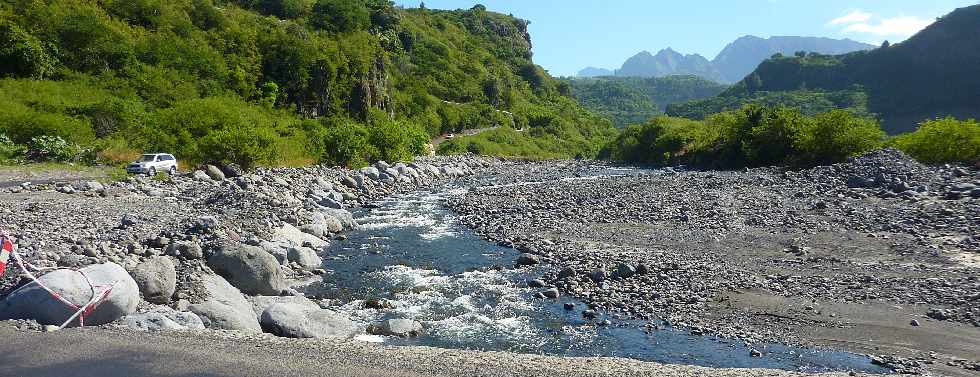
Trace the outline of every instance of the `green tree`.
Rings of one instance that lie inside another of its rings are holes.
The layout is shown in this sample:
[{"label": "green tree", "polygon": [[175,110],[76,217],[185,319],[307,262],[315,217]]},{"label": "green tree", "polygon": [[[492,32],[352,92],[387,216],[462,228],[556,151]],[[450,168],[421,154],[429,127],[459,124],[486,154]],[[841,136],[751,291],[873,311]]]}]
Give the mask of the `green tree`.
[{"label": "green tree", "polygon": [[45,51],[40,41],[32,35],[26,32],[12,22],[0,19],[0,75],[4,76],[23,77],[42,79],[53,71],[55,62]]},{"label": "green tree", "polygon": [[371,12],[361,0],[318,0],[313,7],[311,19],[313,24],[317,27],[326,31],[343,33],[367,29],[371,24]]}]

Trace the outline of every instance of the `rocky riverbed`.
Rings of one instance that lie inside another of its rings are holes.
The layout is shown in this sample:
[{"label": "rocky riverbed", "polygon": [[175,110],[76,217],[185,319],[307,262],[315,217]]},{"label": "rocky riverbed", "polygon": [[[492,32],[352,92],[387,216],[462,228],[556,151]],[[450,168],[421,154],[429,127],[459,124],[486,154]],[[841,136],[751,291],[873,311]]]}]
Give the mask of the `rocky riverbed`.
[{"label": "rocky riverbed", "polygon": [[711,334],[753,342],[768,340],[831,347],[876,355],[876,361],[902,372],[934,371],[952,375],[971,375],[980,370],[980,179],[975,168],[921,165],[898,151],[884,149],[839,165],[800,170],[767,168],[725,172],[664,169],[647,174],[618,177],[590,177],[574,164],[560,165],[534,164],[505,166],[510,172],[498,172],[499,185],[475,189],[450,201],[450,206],[464,217],[467,224],[485,237],[525,252],[518,264],[542,264],[551,268],[545,283],[589,303],[591,311],[616,313],[627,318],[661,319],[697,334]]},{"label": "rocky riverbed", "polygon": [[[0,228],[14,238],[24,259],[40,268],[87,268],[94,282],[115,287],[85,325],[123,326],[138,330],[232,331],[236,334],[267,333],[285,337],[348,339],[364,333],[407,338],[426,331],[419,322],[397,319],[368,324],[354,322],[325,299],[304,297],[303,288],[331,272],[331,247],[358,226],[349,209],[374,206],[377,199],[452,183],[447,204],[461,221],[485,238],[523,254],[504,268],[543,270],[542,279],[527,283],[543,301],[568,296],[589,306],[570,308],[598,324],[613,315],[653,330],[664,326],[741,343],[746,347],[771,342],[823,347],[873,355],[876,362],[902,372],[971,375],[980,369],[980,260],[978,172],[972,167],[922,166],[899,152],[885,149],[840,165],[803,170],[767,169],[715,172],[656,169],[626,174],[616,167],[580,161],[515,161],[470,156],[423,158],[412,164],[380,164],[359,170],[327,168],[262,169],[247,174],[234,167],[210,167],[174,177],[136,177],[111,184],[79,180],[46,180],[41,184],[19,183],[0,192]],[[71,313],[32,313],[37,304],[57,305],[10,267],[1,280],[0,318],[22,318],[15,325],[25,330],[58,324]],[[90,299],[93,287],[67,272],[41,278],[75,303]],[[385,303],[367,300],[364,307],[385,311]]]}]

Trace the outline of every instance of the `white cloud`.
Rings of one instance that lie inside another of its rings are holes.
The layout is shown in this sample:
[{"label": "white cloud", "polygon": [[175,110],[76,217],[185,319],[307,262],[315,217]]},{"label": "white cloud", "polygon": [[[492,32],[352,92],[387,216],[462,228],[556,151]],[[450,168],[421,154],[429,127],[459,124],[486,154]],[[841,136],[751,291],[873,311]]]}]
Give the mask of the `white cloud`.
[{"label": "white cloud", "polygon": [[912,35],[923,29],[933,23],[933,20],[914,17],[898,17],[880,20],[878,23],[855,23],[848,26],[842,31],[846,33],[858,33],[871,34],[879,36],[896,36],[907,37]]},{"label": "white cloud", "polygon": [[889,36],[906,38],[918,32],[931,24],[933,20],[926,18],[922,18],[911,16],[904,16],[889,18],[877,18],[872,14],[859,10],[855,10],[845,15],[829,21],[828,25],[840,28],[841,33],[850,34],[865,34],[877,36]]},{"label": "white cloud", "polygon": [[841,25],[857,23],[863,23],[871,20],[872,14],[864,12],[860,10],[855,10],[845,15],[830,21],[829,24],[834,25]]}]

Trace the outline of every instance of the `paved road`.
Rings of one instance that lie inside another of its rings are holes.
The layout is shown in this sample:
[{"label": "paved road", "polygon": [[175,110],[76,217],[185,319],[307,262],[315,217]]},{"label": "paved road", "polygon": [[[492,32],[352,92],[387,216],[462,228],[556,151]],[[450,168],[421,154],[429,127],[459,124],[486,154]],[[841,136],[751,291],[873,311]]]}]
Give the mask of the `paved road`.
[{"label": "paved road", "polygon": [[564,358],[494,352],[482,352],[415,347],[384,347],[354,342],[280,339],[261,336],[249,338],[218,333],[137,333],[126,330],[89,328],[64,330],[50,333],[17,330],[10,322],[0,322],[0,376],[50,377],[195,376],[337,376],[378,377],[455,376],[618,376],[688,377],[693,376],[813,376],[773,370],[719,369],[637,362],[632,360],[605,358]]}]

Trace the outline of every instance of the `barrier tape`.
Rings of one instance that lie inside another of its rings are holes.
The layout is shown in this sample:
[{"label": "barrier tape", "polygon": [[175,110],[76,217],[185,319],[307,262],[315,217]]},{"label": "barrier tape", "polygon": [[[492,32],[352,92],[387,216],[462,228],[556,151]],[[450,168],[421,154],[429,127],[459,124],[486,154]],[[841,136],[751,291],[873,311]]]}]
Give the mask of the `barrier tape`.
[{"label": "barrier tape", "polygon": [[[0,251],[0,276],[5,270],[8,259],[12,256],[18,268],[30,279],[33,284],[36,284],[44,290],[55,299],[64,304],[76,312],[57,328],[60,330],[71,324],[77,318],[80,326],[83,328],[85,317],[89,315],[102,303],[107,299],[118,280],[108,284],[96,284],[83,272],[79,270],[67,269],[66,270],[77,272],[84,278],[89,285],[93,296],[83,305],[79,306],[43,284],[31,271],[59,270],[64,268],[40,268],[29,263],[25,263],[17,252],[14,244],[6,233],[0,232],[0,242],[2,242],[2,251]],[[101,288],[101,292],[97,293],[95,288]]]}]

